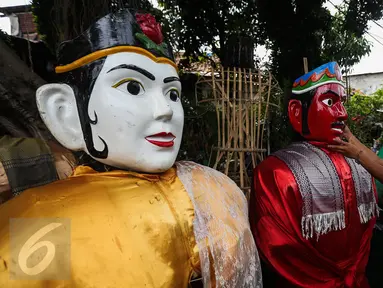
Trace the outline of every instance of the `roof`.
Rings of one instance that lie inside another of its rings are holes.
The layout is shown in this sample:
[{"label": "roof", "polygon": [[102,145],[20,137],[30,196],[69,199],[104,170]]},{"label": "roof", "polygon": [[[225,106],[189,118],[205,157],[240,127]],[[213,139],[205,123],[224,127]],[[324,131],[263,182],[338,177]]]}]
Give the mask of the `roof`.
[{"label": "roof", "polygon": [[[221,63],[220,62],[219,58],[215,55],[210,54],[204,59],[200,59],[202,60],[198,62],[188,63],[187,67],[183,67],[185,71],[191,73],[197,73],[206,74],[211,72],[212,70],[212,62],[214,62],[217,64]],[[182,51],[178,51],[180,52],[175,53],[175,60],[177,64],[182,66],[182,60],[186,58],[184,58],[184,52]]]},{"label": "roof", "polygon": [[20,5],[18,6],[0,7],[0,13],[4,13],[5,15],[14,14],[30,12],[31,10],[32,5]]},{"label": "roof", "polygon": [[383,71],[381,71],[379,72],[363,73],[354,74],[350,74],[346,76],[343,77],[349,77],[360,76],[375,75],[379,74],[383,74]]}]

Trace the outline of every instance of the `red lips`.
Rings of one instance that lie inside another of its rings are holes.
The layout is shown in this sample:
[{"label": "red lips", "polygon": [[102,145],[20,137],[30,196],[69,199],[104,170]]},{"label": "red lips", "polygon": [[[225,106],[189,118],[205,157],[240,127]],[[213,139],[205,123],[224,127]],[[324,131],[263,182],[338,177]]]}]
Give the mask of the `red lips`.
[{"label": "red lips", "polygon": [[162,132],[160,133],[148,136],[145,139],[152,144],[160,147],[164,147],[166,148],[173,147],[174,145],[174,140],[176,137],[171,133]]}]

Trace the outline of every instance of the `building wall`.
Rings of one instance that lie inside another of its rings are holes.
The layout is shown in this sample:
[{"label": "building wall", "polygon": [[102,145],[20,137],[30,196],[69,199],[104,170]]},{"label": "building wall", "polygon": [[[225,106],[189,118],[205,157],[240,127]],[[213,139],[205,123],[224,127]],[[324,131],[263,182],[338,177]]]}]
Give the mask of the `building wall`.
[{"label": "building wall", "polygon": [[32,41],[38,41],[39,37],[37,33],[37,29],[36,25],[33,20],[33,16],[31,12],[26,12],[24,13],[18,13],[16,14],[18,18],[19,24],[19,36]]},{"label": "building wall", "polygon": [[38,41],[39,37],[37,32],[37,28],[33,20],[33,16],[31,10],[31,5],[19,5],[21,6],[16,6],[2,7],[1,9],[10,23],[10,32],[9,30],[10,35],[24,38],[33,41]]},{"label": "building wall", "polygon": [[383,72],[378,73],[363,74],[355,75],[351,75],[346,78],[348,78],[350,87],[359,90],[365,94],[370,95],[377,91],[378,89],[382,89],[383,87]]},{"label": "building wall", "polygon": [[17,14],[18,18],[19,18],[19,22],[21,33],[25,34],[34,33],[36,32],[36,26],[34,22],[33,21],[33,16],[31,12],[26,12],[28,13],[21,13]]}]

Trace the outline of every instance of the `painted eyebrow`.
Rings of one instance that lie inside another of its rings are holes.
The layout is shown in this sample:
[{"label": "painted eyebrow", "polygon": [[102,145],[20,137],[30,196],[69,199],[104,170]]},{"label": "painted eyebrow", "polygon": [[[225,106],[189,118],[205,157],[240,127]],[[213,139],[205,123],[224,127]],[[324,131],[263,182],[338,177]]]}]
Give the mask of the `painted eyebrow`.
[{"label": "painted eyebrow", "polygon": [[115,70],[122,69],[126,69],[133,70],[140,73],[148,78],[153,81],[155,80],[155,76],[151,73],[148,71],[144,69],[134,65],[122,64],[115,67],[114,67],[107,72],[107,73],[111,72]]},{"label": "painted eyebrow", "polygon": [[346,93],[345,95],[340,95],[337,93],[331,90],[329,90],[327,91],[321,95],[325,94],[329,94],[339,98],[340,101],[343,102],[344,102],[347,97]]},{"label": "painted eyebrow", "polygon": [[180,79],[177,77],[168,77],[163,80],[163,81],[165,84],[168,83],[175,81],[179,81],[180,83]]},{"label": "painted eyebrow", "polygon": [[330,90],[325,91],[327,92],[322,93],[322,95],[325,94],[332,94],[334,96],[338,96],[336,97],[342,98],[339,94],[334,91]]}]

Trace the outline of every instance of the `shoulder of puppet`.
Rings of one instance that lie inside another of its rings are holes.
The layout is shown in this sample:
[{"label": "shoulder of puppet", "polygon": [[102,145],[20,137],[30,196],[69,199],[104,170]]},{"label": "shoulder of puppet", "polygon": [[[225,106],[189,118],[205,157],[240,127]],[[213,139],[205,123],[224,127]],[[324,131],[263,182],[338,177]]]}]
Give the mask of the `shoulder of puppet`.
[{"label": "shoulder of puppet", "polygon": [[37,215],[42,215],[45,217],[55,217],[58,211],[69,211],[74,207],[69,203],[78,202],[84,198],[88,192],[83,187],[88,183],[83,183],[72,177],[70,182],[69,179],[55,181],[46,185],[25,190],[15,197],[0,205],[0,215],[5,216],[0,218],[0,228],[5,225],[4,221],[6,221],[10,218],[29,217],[40,217]]},{"label": "shoulder of puppet", "polygon": [[177,174],[185,186],[191,185],[194,187],[199,187],[206,192],[218,194],[222,197],[237,201],[246,203],[247,201],[245,196],[243,192],[237,185],[234,181],[224,174],[212,168],[199,164],[189,161],[181,161],[176,163],[177,170]]},{"label": "shoulder of puppet", "polygon": [[213,180],[218,180],[237,187],[236,183],[232,180],[226,175],[219,171],[210,167],[203,165],[190,161],[180,161],[175,164],[177,165],[176,166],[178,171],[182,170],[182,171],[190,173],[192,176],[199,177],[204,176],[212,179]]}]

